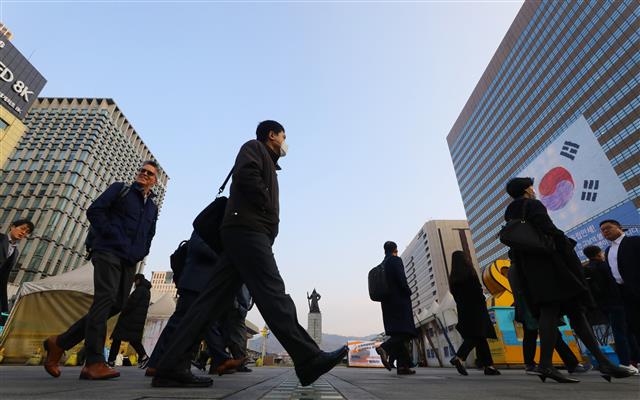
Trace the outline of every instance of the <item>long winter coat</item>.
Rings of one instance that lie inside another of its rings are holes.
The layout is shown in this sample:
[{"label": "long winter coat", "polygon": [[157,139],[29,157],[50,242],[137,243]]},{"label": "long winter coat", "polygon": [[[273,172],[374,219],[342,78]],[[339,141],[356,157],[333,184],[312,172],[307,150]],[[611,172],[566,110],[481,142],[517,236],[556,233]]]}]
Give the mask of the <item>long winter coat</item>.
[{"label": "long winter coat", "polygon": [[527,203],[526,211],[524,218],[528,221],[541,233],[548,236],[552,239],[555,249],[549,252],[526,252],[513,250],[509,250],[509,258],[519,266],[519,277],[525,299],[534,316],[538,316],[541,305],[547,303],[559,304],[565,311],[569,308],[581,307],[590,304],[587,287],[580,261],[574,250],[575,242],[567,237],[564,232],[555,226],[549,216],[546,208],[539,200],[519,198],[511,202],[505,212],[505,221],[522,218],[524,204]]},{"label": "long winter coat", "polygon": [[136,287],[133,293],[129,297],[125,306],[122,310],[115,328],[112,334],[112,339],[132,342],[141,340],[142,338],[145,322],[150,301],[150,293],[151,283],[145,279],[142,283]]},{"label": "long winter coat", "polygon": [[489,316],[484,295],[478,278],[474,275],[464,280],[451,283],[450,290],[456,302],[458,317],[458,322],[456,328],[464,338],[476,337],[489,338],[496,338],[495,330]]},{"label": "long winter coat", "polygon": [[413,336],[417,335],[417,331],[415,327],[412,310],[411,295],[411,291],[408,285],[406,277],[403,263],[401,258],[396,256],[387,256],[385,259],[385,271],[391,294],[381,303],[383,315],[384,328],[387,335],[407,334]]}]

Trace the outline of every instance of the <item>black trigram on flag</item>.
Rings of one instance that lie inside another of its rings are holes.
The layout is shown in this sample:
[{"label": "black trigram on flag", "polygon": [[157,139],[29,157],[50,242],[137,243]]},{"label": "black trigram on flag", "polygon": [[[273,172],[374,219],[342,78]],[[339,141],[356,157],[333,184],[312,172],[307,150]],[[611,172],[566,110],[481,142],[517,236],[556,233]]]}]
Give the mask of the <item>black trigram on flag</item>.
[{"label": "black trigram on flag", "polygon": [[581,194],[581,201],[590,201],[595,202],[597,197],[597,193],[599,186],[599,180],[583,180],[583,190]]},{"label": "black trigram on flag", "polygon": [[574,160],[580,146],[579,144],[568,141],[565,141],[561,151],[560,155],[568,158],[572,160]]}]

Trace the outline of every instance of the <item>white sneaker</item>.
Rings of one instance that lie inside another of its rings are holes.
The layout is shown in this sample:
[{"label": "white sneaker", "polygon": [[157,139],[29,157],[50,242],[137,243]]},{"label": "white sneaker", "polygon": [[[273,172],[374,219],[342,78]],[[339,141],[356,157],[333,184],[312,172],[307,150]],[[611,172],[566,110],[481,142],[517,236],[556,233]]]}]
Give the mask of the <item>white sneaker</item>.
[{"label": "white sneaker", "polygon": [[620,365],[620,367],[625,369],[633,373],[633,375],[637,376],[640,375],[640,373],[638,369],[632,365]]}]

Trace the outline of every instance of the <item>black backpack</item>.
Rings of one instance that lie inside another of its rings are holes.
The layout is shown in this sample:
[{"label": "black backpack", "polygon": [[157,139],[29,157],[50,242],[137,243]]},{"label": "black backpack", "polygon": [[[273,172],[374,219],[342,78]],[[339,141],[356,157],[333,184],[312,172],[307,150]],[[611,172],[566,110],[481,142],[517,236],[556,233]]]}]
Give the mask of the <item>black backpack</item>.
[{"label": "black backpack", "polygon": [[173,273],[173,280],[176,285],[178,284],[186,263],[186,259],[188,251],[188,240],[182,240],[175,251],[171,254],[170,259],[170,266]]},{"label": "black backpack", "polygon": [[[92,227],[90,226],[85,242],[86,255],[85,258],[86,260],[90,260],[92,255],[93,247],[93,242],[95,237],[95,233]],[[117,197],[110,206],[111,209],[114,205],[114,204],[122,199],[130,192],[131,186],[124,183]]]},{"label": "black backpack", "polygon": [[198,214],[193,222],[193,227],[198,236],[212,249],[219,254],[223,252],[223,246],[220,234],[220,228],[223,221],[228,199],[226,196],[221,196],[228,182],[232,176],[234,170],[233,167],[228,174],[222,185],[219,189],[216,199]]},{"label": "black backpack", "polygon": [[372,301],[381,302],[385,300],[390,294],[390,290],[385,269],[385,262],[383,262],[369,271],[368,278],[368,283],[369,295]]}]

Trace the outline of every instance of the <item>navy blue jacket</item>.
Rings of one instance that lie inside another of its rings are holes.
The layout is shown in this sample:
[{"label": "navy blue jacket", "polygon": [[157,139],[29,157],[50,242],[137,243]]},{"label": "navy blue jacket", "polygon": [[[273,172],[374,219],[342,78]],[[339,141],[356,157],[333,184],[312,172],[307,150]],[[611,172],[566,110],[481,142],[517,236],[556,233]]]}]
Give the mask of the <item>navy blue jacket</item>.
[{"label": "navy blue jacket", "polygon": [[383,315],[384,328],[387,335],[408,334],[414,336],[417,334],[413,317],[411,298],[412,292],[408,285],[403,264],[401,257],[390,255],[385,258],[385,272],[390,290],[390,294],[381,304]]},{"label": "navy blue jacket", "polygon": [[158,210],[153,200],[154,194],[150,194],[145,202],[141,186],[134,182],[131,188],[123,198],[118,198],[125,183],[115,182],[106,189],[91,205],[86,212],[95,235],[92,244],[92,250],[107,252],[117,256],[126,262],[134,264],[142,260],[149,252],[151,242],[155,234]]}]

